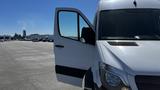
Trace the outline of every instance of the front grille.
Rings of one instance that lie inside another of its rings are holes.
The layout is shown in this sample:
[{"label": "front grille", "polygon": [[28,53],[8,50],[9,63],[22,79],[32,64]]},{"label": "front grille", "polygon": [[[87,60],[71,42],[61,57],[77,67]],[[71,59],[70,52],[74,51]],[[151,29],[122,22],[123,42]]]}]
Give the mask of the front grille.
[{"label": "front grille", "polygon": [[136,76],[135,78],[136,84],[138,88],[138,90],[160,90],[160,76]]}]

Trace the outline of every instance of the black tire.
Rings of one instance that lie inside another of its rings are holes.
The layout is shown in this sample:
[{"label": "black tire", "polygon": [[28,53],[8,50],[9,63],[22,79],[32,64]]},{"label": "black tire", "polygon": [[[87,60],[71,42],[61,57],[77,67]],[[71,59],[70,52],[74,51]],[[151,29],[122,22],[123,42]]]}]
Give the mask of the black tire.
[{"label": "black tire", "polygon": [[[85,86],[84,90],[91,90],[95,90],[94,85],[93,79],[93,75],[91,71],[91,70],[92,69],[88,70],[85,76],[84,81],[85,79],[84,84],[84,88]],[[88,89],[88,88],[89,88],[90,89]]]}]

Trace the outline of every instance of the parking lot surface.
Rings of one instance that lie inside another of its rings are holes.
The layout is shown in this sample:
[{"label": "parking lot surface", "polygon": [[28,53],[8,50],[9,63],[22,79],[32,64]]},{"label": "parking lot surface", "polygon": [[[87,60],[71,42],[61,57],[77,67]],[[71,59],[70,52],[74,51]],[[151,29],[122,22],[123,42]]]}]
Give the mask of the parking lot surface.
[{"label": "parking lot surface", "polygon": [[7,42],[0,42],[0,90],[81,90],[80,88],[76,87],[66,84],[58,82],[57,83],[54,66],[54,60],[53,45],[52,43],[44,42],[46,43],[42,42],[18,41],[11,41]]}]

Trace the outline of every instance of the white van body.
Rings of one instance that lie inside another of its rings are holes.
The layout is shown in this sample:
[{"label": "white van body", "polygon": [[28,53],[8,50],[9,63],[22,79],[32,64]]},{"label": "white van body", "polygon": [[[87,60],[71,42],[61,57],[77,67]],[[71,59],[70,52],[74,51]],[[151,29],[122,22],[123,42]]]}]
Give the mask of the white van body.
[{"label": "white van body", "polygon": [[54,41],[54,46],[57,80],[74,85],[79,86],[86,90],[88,89],[93,90],[159,90],[160,86],[160,31],[160,0],[100,0],[99,6],[95,18],[94,25],[91,24],[87,18],[83,15],[81,11],[73,8],[57,8],[55,16]]}]

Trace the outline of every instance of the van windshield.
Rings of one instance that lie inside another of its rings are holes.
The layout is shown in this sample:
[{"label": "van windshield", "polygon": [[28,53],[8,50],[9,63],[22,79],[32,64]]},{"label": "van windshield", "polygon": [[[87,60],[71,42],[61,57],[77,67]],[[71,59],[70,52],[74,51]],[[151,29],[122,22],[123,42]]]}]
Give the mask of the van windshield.
[{"label": "van windshield", "polygon": [[99,29],[99,39],[102,40],[160,40],[160,10],[158,9],[127,9],[123,10],[109,10],[102,11],[100,12]]}]

